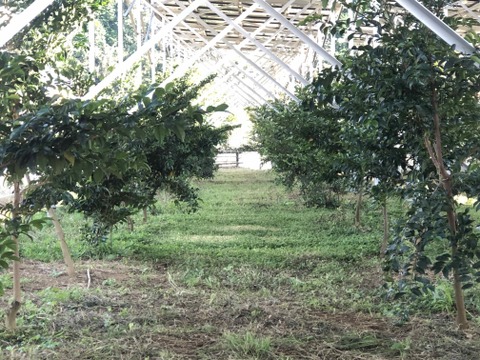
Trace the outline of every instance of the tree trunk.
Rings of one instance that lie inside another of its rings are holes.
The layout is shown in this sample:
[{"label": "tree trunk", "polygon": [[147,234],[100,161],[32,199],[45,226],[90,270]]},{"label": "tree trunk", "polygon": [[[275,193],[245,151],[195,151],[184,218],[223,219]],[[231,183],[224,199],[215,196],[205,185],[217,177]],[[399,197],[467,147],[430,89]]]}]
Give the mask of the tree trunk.
[{"label": "tree trunk", "polygon": [[384,200],[382,207],[383,221],[384,225],[383,230],[383,240],[381,246],[380,253],[380,257],[384,259],[385,255],[387,248],[389,240],[389,223],[388,212],[386,204],[386,200]]},{"label": "tree trunk", "polygon": [[354,222],[355,226],[360,226],[361,220],[361,209],[362,205],[363,191],[362,187],[360,187],[357,196],[357,200],[355,212],[355,217]]},{"label": "tree trunk", "polygon": [[134,224],[133,219],[129,216],[126,218],[127,222],[127,226],[129,231],[132,232],[134,231]]},{"label": "tree trunk", "polygon": [[147,213],[147,207],[144,207],[143,210],[143,223],[146,223],[147,221],[148,214]]},{"label": "tree trunk", "polygon": [[65,263],[67,267],[67,272],[70,277],[73,277],[75,274],[75,270],[74,263],[71,256],[68,246],[65,240],[65,234],[56,214],[56,210],[51,206],[48,210],[48,214],[51,218],[55,228],[56,233],[59,239],[62,252]]},{"label": "tree trunk", "polygon": [[[17,327],[16,322],[18,313],[20,309],[21,305],[20,271],[19,246],[18,235],[12,235],[12,239],[15,244],[15,251],[14,249],[16,259],[13,263],[13,293],[14,299],[6,313],[6,326],[7,330],[14,331]],[[19,207],[21,199],[20,186],[20,182],[14,182],[14,196],[13,207],[11,216],[13,220],[18,219],[19,213]]]},{"label": "tree trunk", "polygon": [[[434,87],[432,94],[432,101],[435,143],[434,148],[426,135],[424,138],[425,144],[430,157],[436,168],[439,176],[440,183],[446,192],[449,203],[449,207],[447,211],[447,217],[451,234],[455,236],[457,232],[456,222],[457,222],[455,211],[453,207],[454,202],[452,184],[452,177],[445,167],[443,159],[442,138],[441,140],[440,118],[438,112],[438,102],[436,89]],[[453,267],[453,284],[455,296],[455,300],[457,311],[457,324],[460,329],[467,329],[468,325],[463,292],[458,269],[459,268]],[[451,246],[452,260],[454,259],[457,253],[457,246],[454,242]]]},{"label": "tree trunk", "polygon": [[[455,300],[457,311],[456,322],[460,330],[468,329],[469,325],[467,320],[465,307],[464,296],[459,273],[458,268],[453,268],[453,284],[454,288]],[[456,244],[452,248],[452,258],[456,257],[457,249]]]}]

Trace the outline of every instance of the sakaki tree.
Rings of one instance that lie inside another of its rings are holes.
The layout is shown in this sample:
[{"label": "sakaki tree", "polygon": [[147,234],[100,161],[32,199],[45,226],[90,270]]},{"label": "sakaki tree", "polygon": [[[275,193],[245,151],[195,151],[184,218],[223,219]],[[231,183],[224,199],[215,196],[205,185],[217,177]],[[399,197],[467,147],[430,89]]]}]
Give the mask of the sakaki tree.
[{"label": "sakaki tree", "polygon": [[[365,116],[360,116],[354,121],[361,127],[374,125],[378,146],[374,153],[378,163],[399,165],[403,160],[408,162],[403,167],[405,183],[383,177],[388,189],[397,183],[397,189],[411,204],[402,226],[398,227],[388,251],[391,269],[400,272],[400,287],[403,292],[410,280],[420,285],[409,285],[413,292],[418,293],[433,286],[429,273],[442,273],[444,277],[451,279],[454,287],[458,327],[468,327],[462,289],[472,286],[471,280],[479,275],[475,270],[479,265],[478,235],[474,230],[474,223],[469,214],[456,203],[454,196],[464,190],[471,196],[479,197],[478,187],[472,186],[479,174],[474,171],[465,172],[462,166],[478,158],[480,70],[478,66],[478,57],[462,55],[446,44],[410,14],[385,1],[376,2],[362,1],[353,3],[344,3],[356,13],[355,19],[346,19],[342,29],[357,28],[350,36],[364,39],[364,45],[352,50],[351,59],[342,70],[347,81],[360,91],[351,93],[350,98],[356,108],[365,112]],[[449,1],[424,1],[425,6],[452,27],[457,27],[462,20],[446,17],[443,10]],[[376,28],[375,35],[367,35],[361,30],[367,26]],[[372,167],[372,176],[380,177]]]}]

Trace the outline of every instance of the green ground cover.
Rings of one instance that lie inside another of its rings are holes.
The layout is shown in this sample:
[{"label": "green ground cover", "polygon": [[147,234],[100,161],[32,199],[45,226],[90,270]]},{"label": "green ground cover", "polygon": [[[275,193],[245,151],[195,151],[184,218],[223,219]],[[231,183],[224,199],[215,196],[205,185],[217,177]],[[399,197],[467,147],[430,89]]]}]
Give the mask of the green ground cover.
[{"label": "green ground cover", "polygon": [[[193,214],[187,214],[173,204],[166,194],[159,194],[158,214],[143,223],[141,215],[135,218],[135,231],[130,233],[124,225],[115,230],[112,240],[95,249],[81,240],[82,216],[60,212],[72,253],[77,260],[77,276],[70,279],[65,275],[59,247],[51,225],[33,235],[33,240],[24,239],[22,245],[25,303],[21,311],[18,332],[11,334],[0,328],[0,358],[11,359],[450,359],[477,359],[480,352],[478,287],[467,293],[472,328],[465,333],[454,329],[454,302],[451,287],[446,281],[440,282],[436,291],[408,304],[394,302],[386,297],[382,267],[378,254],[382,232],[381,212],[373,202],[365,201],[362,226],[353,227],[354,199],[346,198],[342,206],[334,210],[305,208],[297,197],[275,184],[269,172],[233,169],[220,171],[215,179],[197,183],[203,201],[201,209]],[[391,213],[402,211],[402,204],[391,202]],[[0,301],[3,308],[10,297],[8,292]],[[0,276],[8,287],[8,273]]]}]

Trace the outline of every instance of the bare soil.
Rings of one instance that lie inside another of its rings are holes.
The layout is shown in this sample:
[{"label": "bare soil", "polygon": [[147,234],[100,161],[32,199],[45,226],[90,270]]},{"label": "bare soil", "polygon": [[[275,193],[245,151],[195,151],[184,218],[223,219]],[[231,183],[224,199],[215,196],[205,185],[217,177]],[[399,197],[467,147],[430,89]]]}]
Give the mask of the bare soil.
[{"label": "bare soil", "polygon": [[[59,263],[43,263],[35,261],[22,261],[22,271],[25,281],[21,284],[28,304],[21,311],[22,329],[14,334],[0,333],[0,358],[5,359],[432,359],[459,360],[480,359],[480,333],[477,327],[463,332],[455,330],[451,316],[443,315],[427,318],[415,318],[403,325],[396,325],[394,321],[374,314],[317,308],[306,304],[304,296],[288,286],[278,286],[267,291],[263,288],[246,291],[230,287],[188,286],[180,281],[182,273],[171,272],[164,264],[148,265],[131,261],[83,261],[77,265],[77,275],[71,279],[63,272],[64,266]],[[270,339],[271,344],[268,353],[257,353],[247,346],[241,351],[232,348],[225,339],[230,334],[243,334],[252,333],[259,338]],[[360,284],[367,289],[381,282],[381,272],[377,272]],[[9,293],[0,299],[0,306],[6,309]],[[58,299],[58,293],[68,294]],[[321,288],[314,296],[321,296]]]}]

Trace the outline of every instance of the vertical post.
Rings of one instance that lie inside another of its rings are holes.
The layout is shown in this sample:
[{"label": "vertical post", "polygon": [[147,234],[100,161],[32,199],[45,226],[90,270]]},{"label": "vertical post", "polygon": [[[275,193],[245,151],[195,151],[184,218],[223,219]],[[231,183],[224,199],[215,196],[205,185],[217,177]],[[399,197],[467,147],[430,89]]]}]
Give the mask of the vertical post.
[{"label": "vertical post", "polygon": [[[154,83],[155,83],[156,79],[156,72],[157,58],[156,45],[155,45],[151,48],[150,52],[151,68],[151,82]],[[154,37],[155,35],[155,26],[152,25],[151,32],[151,36]]]},{"label": "vertical post", "polygon": [[89,37],[89,70],[92,74],[95,70],[95,27],[94,20],[91,20],[88,25]]},{"label": "vertical post", "polygon": [[336,50],[336,39],[334,35],[332,33],[331,38],[331,44],[330,42],[331,49],[331,53],[334,54],[335,54]]},{"label": "vertical post", "polygon": [[[316,40],[317,43],[322,43],[324,46],[325,44],[325,37],[319,26],[317,29]],[[321,57],[319,57],[318,62],[318,69],[317,67],[319,74],[323,69],[324,63],[324,59]]]},{"label": "vertical post", "polygon": [[[142,46],[142,27],[141,6],[141,2],[136,2],[134,10],[135,14],[136,28],[136,40],[137,52]],[[139,61],[139,66],[137,72],[135,81],[135,85],[138,87],[141,85],[142,81],[142,63],[143,62]]]},{"label": "vertical post", "polygon": [[236,168],[240,167],[239,166],[239,150],[237,149],[235,150],[236,160]]},{"label": "vertical post", "polygon": [[123,63],[123,56],[124,58],[123,51],[124,46],[123,37],[123,25],[124,27],[123,20],[123,0],[118,0],[117,7],[117,15],[118,39],[117,37],[118,43],[118,51],[117,49],[118,62],[119,64]]},{"label": "vertical post", "polygon": [[[352,37],[349,41],[348,39],[348,47],[350,51],[354,46],[354,40]],[[348,15],[351,20],[355,18],[355,14],[354,14],[353,10],[349,9],[348,11]],[[352,32],[356,31],[355,30],[354,24],[351,24],[350,27],[350,31]]]},{"label": "vertical post", "polygon": [[[165,74],[167,70],[166,69],[167,56],[166,55],[167,48],[166,47],[166,43],[167,33],[162,39],[162,73]],[[162,29],[165,25],[165,18],[163,18],[162,21]]]}]

